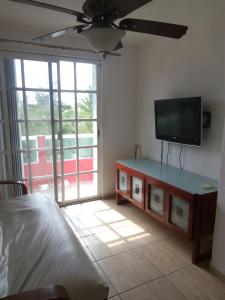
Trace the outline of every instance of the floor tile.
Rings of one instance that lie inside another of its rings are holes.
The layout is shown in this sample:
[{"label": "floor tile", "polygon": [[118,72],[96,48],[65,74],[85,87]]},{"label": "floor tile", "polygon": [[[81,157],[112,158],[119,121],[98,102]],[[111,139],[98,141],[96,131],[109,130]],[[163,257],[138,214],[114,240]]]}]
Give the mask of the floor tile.
[{"label": "floor tile", "polygon": [[155,241],[161,240],[166,237],[153,229],[148,228],[148,230],[143,228],[142,224],[139,225],[127,219],[116,222],[108,223],[108,230],[103,231],[93,235],[83,237],[85,242],[86,243],[97,260],[104,258],[126,251],[149,244]]},{"label": "floor tile", "polygon": [[162,274],[157,268],[153,266],[147,258],[142,256],[136,249],[131,251],[113,256],[102,260],[98,262],[101,267],[116,289],[118,293],[126,291],[139,285],[157,278],[161,276]]},{"label": "floor tile", "polygon": [[93,254],[96,260],[99,260],[103,258],[109,257],[118,253],[130,250],[129,245],[124,239],[120,239],[122,238],[112,230],[108,230],[108,231],[84,237],[83,238],[86,244]]},{"label": "floor tile", "polygon": [[81,204],[78,204],[74,205],[70,205],[64,208],[64,212],[70,217],[75,217],[80,215],[84,213],[84,211]]},{"label": "floor tile", "polygon": [[112,297],[108,298],[108,299],[113,300],[120,300],[122,299],[118,296],[116,296]]},{"label": "floor tile", "polygon": [[192,265],[184,269],[169,275],[166,277],[190,300],[225,300],[225,280],[220,279],[212,273],[206,270],[196,266]]},{"label": "floor tile", "polygon": [[90,214],[86,214],[75,217],[73,217],[72,216],[71,221],[76,229],[80,236],[81,237],[87,236],[93,234],[100,232],[107,231],[108,229],[108,227],[100,220],[94,215]]},{"label": "floor tile", "polygon": [[106,276],[100,267],[97,262],[95,262],[93,263],[98,272],[105,282],[109,288],[109,291],[108,298],[110,298],[116,295],[117,295],[117,293],[115,289],[110,281]]},{"label": "floor tile", "polygon": [[173,272],[191,264],[191,256],[189,250],[183,244],[179,245],[179,242],[174,238],[169,238],[158,242],[155,242],[147,246],[139,248],[138,251],[143,255],[149,259],[155,266],[165,274]]},{"label": "floor tile", "polygon": [[84,250],[92,262],[96,261],[95,260],[95,259],[91,252],[85,243],[82,239],[83,238],[79,238],[79,242],[80,242]]},{"label": "floor tile", "polygon": [[171,282],[165,278],[161,278],[148,283],[134,289],[128,291],[120,295],[123,300],[154,300],[184,300],[186,299],[173,284],[169,283]]}]

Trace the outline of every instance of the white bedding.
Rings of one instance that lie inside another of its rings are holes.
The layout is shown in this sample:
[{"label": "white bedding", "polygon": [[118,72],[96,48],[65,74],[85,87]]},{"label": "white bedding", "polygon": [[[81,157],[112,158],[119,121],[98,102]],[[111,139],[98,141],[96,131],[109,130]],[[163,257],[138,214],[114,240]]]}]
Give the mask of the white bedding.
[{"label": "white bedding", "polygon": [[54,201],[50,200],[41,194],[32,194],[15,199],[0,202],[0,297],[44,286],[50,284],[59,284],[64,286],[70,294],[71,300],[92,300],[103,299],[107,297],[108,288],[105,285],[76,238],[61,214],[60,210]]}]

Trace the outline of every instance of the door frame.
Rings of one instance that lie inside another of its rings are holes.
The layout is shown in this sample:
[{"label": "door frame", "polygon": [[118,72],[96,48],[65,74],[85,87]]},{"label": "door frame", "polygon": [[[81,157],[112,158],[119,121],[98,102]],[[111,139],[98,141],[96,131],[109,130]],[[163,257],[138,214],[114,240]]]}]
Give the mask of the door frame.
[{"label": "door frame", "polygon": [[[50,111],[51,117],[52,139],[52,143],[55,143],[54,127],[53,123],[55,123],[52,117],[54,115],[53,98],[52,77],[51,68],[52,64],[50,63],[55,63],[59,64],[60,61],[69,61],[74,63],[74,67],[79,62],[83,63],[96,64],[96,78],[97,84],[96,88],[97,108],[97,129],[98,133],[97,140],[97,149],[98,163],[97,170],[98,178],[97,195],[93,197],[88,197],[80,199],[68,201],[61,202],[57,201],[60,206],[64,206],[74,204],[81,203],[98,199],[102,197],[102,130],[102,110],[101,87],[101,61],[96,59],[89,58],[85,59],[81,58],[65,56],[60,56],[40,54],[24,53],[7,53],[4,52],[0,54],[0,74],[2,78],[0,90],[2,98],[2,103],[6,103],[7,99],[6,90],[6,86],[4,80],[4,59],[8,58],[15,59],[28,60],[39,61],[43,61],[48,63],[49,78],[49,83],[50,83],[48,91],[50,96]],[[11,178],[12,174],[10,171],[12,167],[12,162],[10,158],[12,151],[9,146],[9,136],[7,128],[8,128],[9,124],[6,124],[6,151],[8,159],[9,172],[6,176]],[[54,192],[55,202],[58,197],[57,191],[58,191],[57,179],[56,162],[56,151],[52,151],[53,157],[53,167],[54,187]],[[6,115],[7,106],[3,104],[3,114]],[[27,89],[23,86],[20,90],[23,92]],[[74,91],[75,95],[77,92],[76,87]],[[1,173],[0,176],[4,176]],[[53,150],[53,144],[52,147]]]}]

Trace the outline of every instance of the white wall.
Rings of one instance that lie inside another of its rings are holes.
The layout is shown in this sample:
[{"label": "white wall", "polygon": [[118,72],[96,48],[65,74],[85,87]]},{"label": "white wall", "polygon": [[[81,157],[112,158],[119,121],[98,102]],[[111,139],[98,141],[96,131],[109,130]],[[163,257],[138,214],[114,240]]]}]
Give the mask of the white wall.
[{"label": "white wall", "polygon": [[116,57],[110,57],[102,64],[102,111],[103,143],[103,193],[105,196],[115,192],[115,160],[130,157],[134,155],[136,120],[136,100],[137,96],[136,91],[137,90],[136,53],[135,49],[126,49],[120,58]]},{"label": "white wall", "polygon": [[216,221],[215,224],[214,237],[213,248],[212,263],[213,267],[224,274],[225,274],[225,238],[224,240],[225,234],[225,170],[225,130],[224,132],[223,153],[221,166],[219,192],[217,203]]},{"label": "white wall", "polygon": [[[221,145],[225,110],[225,32],[224,34],[225,22],[224,11],[220,10],[199,20],[199,21],[189,26],[188,34],[179,40],[165,39],[167,38],[156,39],[147,47],[143,47],[139,52],[139,67],[138,76],[139,80],[138,89],[138,99],[137,140],[141,145],[145,155],[156,160],[160,160],[160,141],[155,139],[154,108],[153,99],[158,99],[179,97],[202,96],[205,109],[209,109],[212,113],[212,129],[204,130],[203,143],[202,147],[186,147],[184,158],[184,169],[218,179],[221,154]],[[170,163],[178,167],[178,158],[180,147],[174,144]]]}]

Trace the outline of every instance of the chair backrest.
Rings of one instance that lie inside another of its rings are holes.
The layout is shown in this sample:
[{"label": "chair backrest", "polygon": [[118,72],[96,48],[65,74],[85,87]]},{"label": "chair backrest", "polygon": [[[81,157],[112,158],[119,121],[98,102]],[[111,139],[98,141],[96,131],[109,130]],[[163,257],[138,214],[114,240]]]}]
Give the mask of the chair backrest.
[{"label": "chair backrest", "polygon": [[[28,194],[28,191],[26,186],[23,182],[10,180],[0,180],[0,199],[9,198],[15,197],[16,196]],[[7,189],[4,188],[7,187]]]}]

